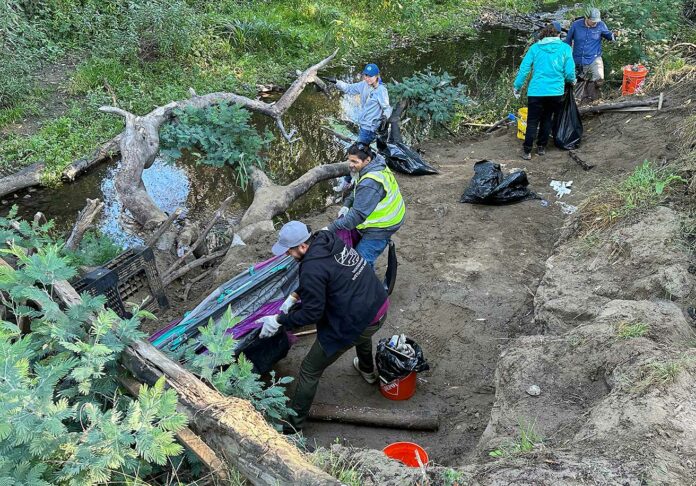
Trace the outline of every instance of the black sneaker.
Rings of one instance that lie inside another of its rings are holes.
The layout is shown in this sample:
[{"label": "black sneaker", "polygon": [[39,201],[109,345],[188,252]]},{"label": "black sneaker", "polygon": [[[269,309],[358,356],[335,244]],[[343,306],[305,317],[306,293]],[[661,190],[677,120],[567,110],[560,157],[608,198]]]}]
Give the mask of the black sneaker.
[{"label": "black sneaker", "polygon": [[545,155],[546,150],[544,146],[538,146],[537,148],[537,152],[539,156],[541,156]]}]

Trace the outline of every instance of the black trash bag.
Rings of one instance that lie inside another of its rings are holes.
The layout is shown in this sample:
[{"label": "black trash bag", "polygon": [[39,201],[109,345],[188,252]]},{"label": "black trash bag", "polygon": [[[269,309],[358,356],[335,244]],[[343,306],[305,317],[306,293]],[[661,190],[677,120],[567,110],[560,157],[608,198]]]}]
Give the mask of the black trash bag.
[{"label": "black trash bag", "polygon": [[393,170],[402,173],[412,175],[422,175],[437,174],[440,172],[423,160],[418,153],[413,150],[400,141],[392,140],[387,141],[385,136],[377,136],[377,150],[385,157],[387,165]]},{"label": "black trash bag", "polygon": [[567,83],[565,91],[563,108],[555,121],[553,134],[556,147],[565,150],[575,150],[580,144],[583,132],[583,127],[579,111],[577,107],[573,86]]},{"label": "black trash bag", "polygon": [[269,372],[277,362],[287,356],[290,346],[288,336],[286,331],[282,329],[274,335],[267,338],[259,338],[261,327],[250,332],[238,341],[234,353],[236,359],[242,353],[254,365],[253,369],[255,373],[262,374]]},{"label": "black trash bag", "polygon": [[469,186],[461,196],[460,202],[465,203],[497,205],[512,203],[526,200],[539,198],[535,193],[529,190],[527,176],[524,171],[515,172],[505,177],[499,164],[491,161],[484,160],[477,162],[474,166],[474,174]]},{"label": "black trash bag", "polygon": [[407,337],[406,342],[412,346],[415,352],[415,357],[409,358],[396,352],[387,346],[390,338],[383,338],[378,342],[375,360],[379,376],[388,382],[405,377],[413,371],[418,372],[429,370],[429,365],[423,355],[422,348],[414,341]]}]

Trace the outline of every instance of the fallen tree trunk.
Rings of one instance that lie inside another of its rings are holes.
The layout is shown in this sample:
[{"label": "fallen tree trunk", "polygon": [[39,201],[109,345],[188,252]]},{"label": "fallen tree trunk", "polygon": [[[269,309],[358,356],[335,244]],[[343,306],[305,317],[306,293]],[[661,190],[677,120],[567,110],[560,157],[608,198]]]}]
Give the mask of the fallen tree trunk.
[{"label": "fallen tree trunk", "polygon": [[[40,162],[23,168],[14,173],[0,179],[0,197],[7,195],[26,188],[41,185],[46,163]],[[62,179],[70,182],[93,166],[120,152],[118,145],[121,135],[118,135],[97,149],[92,157],[78,160],[67,166],[63,171],[61,175]]]},{"label": "fallen tree trunk", "polygon": [[646,98],[629,100],[617,102],[605,103],[589,106],[580,107],[579,111],[581,115],[592,114],[596,114],[619,109],[624,108],[636,107],[651,106],[657,104],[659,100],[656,96],[650,98]]},{"label": "fallen tree trunk", "polygon": [[42,163],[35,163],[20,170],[15,173],[1,179],[0,180],[0,197],[19,191],[19,190],[34,186],[39,185],[46,165]]},{"label": "fallen tree trunk", "polygon": [[360,425],[415,430],[436,431],[439,427],[439,414],[428,410],[420,411],[413,411],[386,409],[378,409],[367,407],[351,407],[316,403],[310,408],[309,419],[317,421],[334,421]]},{"label": "fallen tree trunk", "polygon": [[[178,441],[194,454],[210,471],[212,476],[218,481],[225,482],[229,482],[230,478],[229,471],[226,465],[208,445],[188,427],[184,427],[175,433]],[[141,384],[129,376],[118,376],[119,383],[136,399],[139,395]]]},{"label": "fallen tree trunk", "polygon": [[285,186],[276,185],[268,178],[264,172],[257,168],[253,169],[251,179],[254,190],[253,202],[244,214],[240,222],[240,228],[266,220],[270,220],[283,212],[296,200],[317,183],[326,180],[347,175],[350,171],[347,161],[330,164],[316,166],[291,183]]},{"label": "fallen tree trunk", "polygon": [[[152,385],[163,375],[166,379],[167,385],[175,390],[178,396],[178,410],[188,416],[190,429],[205,441],[209,447],[242,473],[252,484],[264,486],[281,485],[314,485],[319,486],[340,485],[340,482],[309,462],[304,455],[285,438],[271,427],[249,402],[238,398],[226,397],[206,385],[179,364],[171,360],[146,341],[134,341],[122,351],[121,362],[136,380]],[[81,298],[66,280],[54,283],[53,289],[56,296],[68,307],[81,303]]]},{"label": "fallen tree trunk", "polygon": [[191,107],[203,108],[224,102],[235,103],[249,110],[269,116],[275,120],[280,132],[290,142],[295,132],[287,133],[281,117],[298,97],[307,84],[317,79],[317,72],[329,63],[336,56],[336,52],[302,72],[276,103],[270,104],[232,93],[219,92],[200,96],[190,89],[191,97],[187,100],[173,101],[166,105],[157,108],[145,116],[137,116],[116,107],[102,106],[99,111],[124,116],[126,125],[120,141],[121,155],[121,162],[115,181],[115,188],[124,206],[138,223],[146,229],[165,221],[167,217],[157,206],[148,194],[142,181],[142,171],[153,163],[159,150],[159,130],[162,124],[171,119],[175,110]]}]

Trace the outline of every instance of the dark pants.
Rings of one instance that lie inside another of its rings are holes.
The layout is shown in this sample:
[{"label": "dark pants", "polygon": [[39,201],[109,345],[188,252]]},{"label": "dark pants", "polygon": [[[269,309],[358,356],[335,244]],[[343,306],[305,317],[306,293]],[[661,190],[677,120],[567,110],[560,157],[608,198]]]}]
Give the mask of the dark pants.
[{"label": "dark pants", "polygon": [[538,132],[537,147],[546,147],[552,127],[553,122],[560,112],[563,106],[563,95],[558,96],[528,96],[528,106],[527,125],[525,139],[523,146],[525,153],[531,153],[534,141]]},{"label": "dark pants", "polygon": [[352,344],[346,346],[330,356],[326,355],[317,338],[302,362],[296,388],[290,406],[297,414],[288,418],[289,427],[298,431],[302,429],[315,396],[320,379],[325,369],[333,363],[348,350],[355,347],[361,370],[369,373],[374,370],[372,347],[372,337],[381,327],[386,317],[386,315],[376,323],[370,324]]}]

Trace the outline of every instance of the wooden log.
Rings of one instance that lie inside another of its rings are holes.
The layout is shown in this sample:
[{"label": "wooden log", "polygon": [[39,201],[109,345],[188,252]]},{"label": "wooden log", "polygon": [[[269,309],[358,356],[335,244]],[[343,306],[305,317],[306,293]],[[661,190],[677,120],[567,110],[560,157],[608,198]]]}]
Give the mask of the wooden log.
[{"label": "wooden log", "polygon": [[368,426],[415,430],[436,431],[439,427],[439,415],[431,410],[415,411],[344,406],[317,403],[313,404],[308,417],[312,420],[319,421],[333,421]]},{"label": "wooden log", "polygon": [[[221,481],[227,483],[230,479],[228,467],[224,463],[208,445],[188,427],[185,427],[176,432],[177,440],[194,454],[210,471],[212,475],[217,481]],[[131,377],[126,375],[122,375],[117,378],[119,382],[133,397],[137,398],[139,395],[141,383]]]},{"label": "wooden log", "polygon": [[603,103],[595,105],[580,107],[579,111],[581,115],[592,114],[596,114],[619,109],[624,108],[638,107],[651,106],[657,104],[659,100],[656,96],[651,98],[642,98],[610,103]]},{"label": "wooden log", "polygon": [[[120,362],[138,381],[152,385],[162,376],[166,377],[167,385],[178,393],[178,410],[188,416],[190,429],[205,441],[208,446],[241,472],[253,485],[268,486],[274,485],[339,486],[340,482],[309,462],[305,456],[284,437],[272,428],[248,401],[232,397],[226,397],[209,387],[179,364],[170,359],[146,341],[134,341],[123,350]],[[77,305],[82,299],[67,281],[60,281],[53,284],[54,295],[67,306]]]},{"label": "wooden log", "polygon": [[101,211],[105,204],[98,199],[87,199],[87,204],[78,214],[76,222],[66,243],[65,248],[72,251],[76,251],[83,238],[85,233],[92,225],[95,218]]}]

